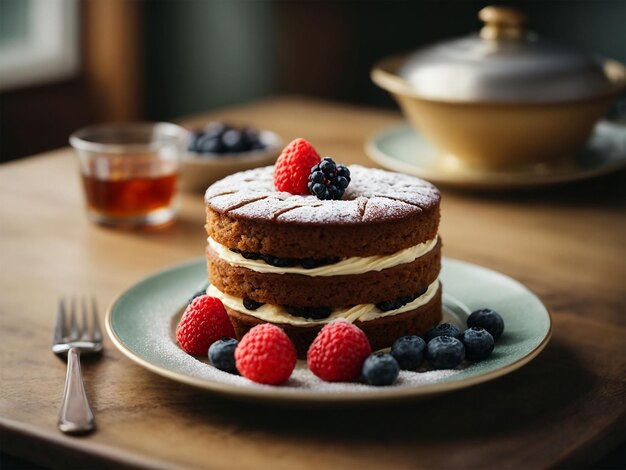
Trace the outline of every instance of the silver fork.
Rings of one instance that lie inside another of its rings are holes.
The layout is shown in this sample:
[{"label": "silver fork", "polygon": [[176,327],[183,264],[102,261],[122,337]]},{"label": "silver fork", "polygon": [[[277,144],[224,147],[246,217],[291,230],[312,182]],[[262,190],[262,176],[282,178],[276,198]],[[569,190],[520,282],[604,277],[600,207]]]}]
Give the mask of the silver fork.
[{"label": "silver fork", "polygon": [[59,416],[58,427],[62,432],[73,434],[88,433],[94,429],[94,417],[88,402],[83,384],[80,360],[80,355],[97,353],[101,352],[103,347],[101,331],[99,325],[96,301],[92,297],[91,302],[92,306],[91,310],[92,324],[91,333],[88,327],[88,309],[86,300],[82,298],[82,328],[78,327],[75,299],[70,302],[69,326],[66,311],[66,304],[62,298],[59,303],[52,345],[52,350],[56,355],[67,356],[67,371],[62,403]]}]

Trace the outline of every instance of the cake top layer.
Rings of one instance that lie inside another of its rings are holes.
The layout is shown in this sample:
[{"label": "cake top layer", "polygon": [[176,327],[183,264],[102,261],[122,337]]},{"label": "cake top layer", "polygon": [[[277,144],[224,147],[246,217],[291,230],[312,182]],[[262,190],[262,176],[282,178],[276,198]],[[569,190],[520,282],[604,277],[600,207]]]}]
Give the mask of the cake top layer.
[{"label": "cake top layer", "polygon": [[352,182],[341,200],[321,200],[311,195],[305,196],[276,191],[273,184],[273,166],[259,168],[236,173],[216,182],[207,189],[205,196],[205,202],[212,210],[235,218],[291,224],[309,225],[334,224],[364,224],[402,219],[436,207],[440,200],[440,194],[436,187],[428,182],[412,176],[376,169],[367,168],[357,165],[349,165]]}]

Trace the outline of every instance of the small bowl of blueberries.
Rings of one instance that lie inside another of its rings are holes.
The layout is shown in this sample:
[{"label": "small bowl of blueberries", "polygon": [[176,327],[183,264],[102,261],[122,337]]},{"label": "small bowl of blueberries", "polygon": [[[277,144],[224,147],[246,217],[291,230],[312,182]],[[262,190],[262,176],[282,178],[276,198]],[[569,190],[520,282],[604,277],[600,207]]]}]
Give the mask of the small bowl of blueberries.
[{"label": "small bowl of blueberries", "polygon": [[190,130],[188,150],[182,161],[180,178],[183,189],[190,191],[204,191],[213,182],[235,172],[257,167],[273,164],[279,154],[282,147],[282,140],[276,133],[266,130],[258,130],[252,127],[241,127],[218,121],[214,121],[209,123],[202,128]]}]

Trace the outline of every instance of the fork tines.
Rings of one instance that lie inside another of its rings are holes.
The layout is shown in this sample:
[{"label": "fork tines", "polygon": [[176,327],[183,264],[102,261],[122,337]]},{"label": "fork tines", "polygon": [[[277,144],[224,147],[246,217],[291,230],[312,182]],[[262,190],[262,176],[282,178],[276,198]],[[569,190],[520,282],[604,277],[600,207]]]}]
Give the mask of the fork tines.
[{"label": "fork tines", "polygon": [[58,309],[53,337],[53,343],[56,344],[69,341],[76,341],[80,339],[89,339],[93,341],[98,342],[102,340],[102,335],[99,324],[97,303],[94,297],[91,298],[91,328],[90,330],[88,318],[89,314],[88,301],[84,296],[81,300],[82,320],[82,329],[79,328],[77,319],[76,306],[76,299],[72,298],[69,302],[69,323],[68,325],[67,303],[62,297],[59,301]]}]

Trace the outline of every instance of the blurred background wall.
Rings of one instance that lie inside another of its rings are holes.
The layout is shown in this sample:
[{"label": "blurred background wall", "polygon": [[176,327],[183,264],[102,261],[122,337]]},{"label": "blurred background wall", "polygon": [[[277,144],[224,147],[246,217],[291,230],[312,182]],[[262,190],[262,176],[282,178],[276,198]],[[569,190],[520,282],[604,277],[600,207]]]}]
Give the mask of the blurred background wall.
[{"label": "blurred background wall", "polygon": [[[281,93],[294,93],[329,99],[387,107],[395,106],[387,94],[370,83],[369,71],[373,63],[391,53],[408,50],[442,39],[464,35],[479,29],[478,9],[496,2],[467,0],[362,1],[188,0],[0,0],[0,158],[7,160],[65,145],[70,132],[90,122],[133,119],[166,120]],[[538,33],[626,63],[626,0],[538,0],[505,2],[528,11],[530,28]],[[67,67],[52,67],[54,73],[35,73],[47,68],[30,64],[35,77],[12,76],[11,65],[1,58],[18,45],[32,44],[43,28],[49,37],[63,35],[65,43],[54,59]],[[48,8],[47,16],[58,23],[57,29],[39,25],[34,18]]]}]

